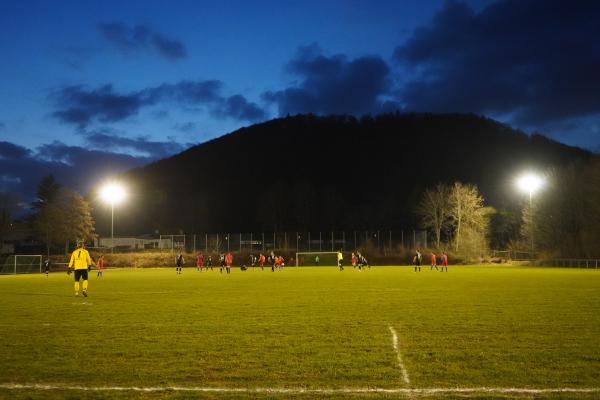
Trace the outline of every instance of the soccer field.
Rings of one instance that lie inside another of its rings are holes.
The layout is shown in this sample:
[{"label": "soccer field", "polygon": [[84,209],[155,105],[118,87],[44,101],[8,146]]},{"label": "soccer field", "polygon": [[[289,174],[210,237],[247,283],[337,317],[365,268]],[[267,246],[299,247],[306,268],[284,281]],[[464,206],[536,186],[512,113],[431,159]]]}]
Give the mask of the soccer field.
[{"label": "soccer field", "polygon": [[177,276],[174,269],[106,270],[100,280],[91,272],[88,298],[73,296],[72,274],[0,276],[0,398],[220,398],[488,398],[492,397],[561,398],[600,398],[600,270],[482,266],[450,267],[450,273],[430,272],[427,265],[420,274],[407,267],[377,267],[361,272],[348,267],[342,273],[335,268],[286,268],[280,272],[234,269],[230,275],[215,270],[201,273],[189,268]]}]

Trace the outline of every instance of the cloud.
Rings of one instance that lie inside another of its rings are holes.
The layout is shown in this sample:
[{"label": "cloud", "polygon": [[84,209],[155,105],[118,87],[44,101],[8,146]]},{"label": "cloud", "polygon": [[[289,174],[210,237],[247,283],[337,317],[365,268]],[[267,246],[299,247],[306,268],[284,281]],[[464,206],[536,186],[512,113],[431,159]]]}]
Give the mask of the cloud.
[{"label": "cloud", "polygon": [[173,141],[162,142],[149,140],[148,138],[141,136],[131,138],[100,132],[93,132],[85,137],[86,142],[92,147],[102,149],[122,152],[123,151],[141,153],[151,159],[158,159],[167,157],[180,152],[193,144],[184,145]]},{"label": "cloud", "polygon": [[151,106],[172,103],[178,105],[203,107],[214,116],[220,118],[228,118],[253,122],[261,120],[267,117],[265,111],[255,103],[249,101],[241,95],[226,96],[222,94],[223,88],[222,82],[217,80],[210,80],[198,81],[184,80],[174,84],[165,83],[158,86],[127,93],[117,93],[111,85],[105,85],[93,90],[80,85],[66,86],[52,92],[50,98],[58,109],[51,115],[64,123],[76,125],[82,129],[95,122],[108,123],[122,121],[139,113],[141,109]]},{"label": "cloud", "polygon": [[176,61],[187,57],[187,50],[183,43],[175,39],[169,38],[159,33],[144,25],[139,25],[132,27],[117,22],[99,23],[97,27],[100,34],[112,45],[126,54],[142,52],[147,52],[156,54],[171,61]]},{"label": "cloud", "polygon": [[34,150],[27,149],[8,142],[2,142],[0,146],[3,150],[19,148],[19,156],[10,158],[0,157],[0,170],[2,174],[0,190],[21,193],[24,199],[29,202],[34,198],[39,183],[42,177],[50,174],[54,175],[61,184],[86,193],[100,180],[146,164],[153,160],[147,157],[137,157],[129,155],[96,150],[91,150],[76,146],[70,146],[58,141],[49,144],[45,144]]},{"label": "cloud", "polygon": [[66,86],[51,95],[57,104],[64,108],[51,114],[63,122],[84,126],[88,124],[94,119],[103,122],[113,122],[122,120],[138,113],[139,109],[146,104],[150,104],[148,100],[136,93],[126,94],[119,94],[115,93],[111,85],[106,85],[94,90],[89,90],[82,86]]},{"label": "cloud", "polygon": [[389,93],[391,86],[389,78],[389,68],[385,61],[377,56],[365,56],[353,59],[341,54],[330,56],[325,56],[317,44],[313,44],[309,46],[299,48],[295,57],[288,64],[286,68],[287,72],[297,79],[297,83],[281,90],[263,93],[263,99],[268,102],[276,104],[280,115],[300,113],[333,114],[346,114],[361,115],[367,113],[377,113],[381,111],[382,97]]},{"label": "cloud", "polygon": [[409,40],[395,49],[394,58],[400,66],[408,68],[413,76],[401,90],[402,102],[407,110],[442,112],[450,111],[483,113],[489,115],[509,115],[510,120],[519,125],[534,126],[544,123],[600,113],[600,52],[598,22],[600,15],[600,1],[583,1],[572,4],[561,0],[509,0],[495,3],[477,13],[464,3],[449,0],[428,25],[415,30]]},{"label": "cloud", "polygon": [[8,142],[4,141],[0,141],[0,159],[21,159],[29,156],[30,150],[21,146]]},{"label": "cloud", "polygon": [[186,133],[190,133],[198,130],[197,124],[193,122],[189,121],[191,122],[182,123],[178,123],[173,126],[174,129],[178,131]]},{"label": "cloud", "polygon": [[248,102],[246,98],[240,95],[235,95],[224,99],[220,108],[218,108],[216,112],[224,117],[230,117],[238,120],[255,121],[265,120],[266,114],[264,110],[254,103]]}]

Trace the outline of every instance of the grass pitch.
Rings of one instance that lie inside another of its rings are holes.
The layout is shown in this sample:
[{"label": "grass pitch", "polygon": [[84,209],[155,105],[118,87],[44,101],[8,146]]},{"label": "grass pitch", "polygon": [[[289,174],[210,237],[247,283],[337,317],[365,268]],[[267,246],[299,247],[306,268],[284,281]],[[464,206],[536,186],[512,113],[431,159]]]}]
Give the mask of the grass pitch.
[{"label": "grass pitch", "polygon": [[[549,398],[599,398],[600,391],[589,393],[397,393],[352,391],[367,388],[391,389],[406,388],[600,388],[600,271],[513,267],[450,267],[450,273],[430,272],[427,265],[420,274],[407,267],[377,267],[361,272],[348,267],[341,273],[335,268],[286,268],[280,272],[234,269],[230,276],[216,270],[199,273],[189,267],[179,276],[174,269],[106,270],[100,280],[91,272],[88,298],[73,296],[72,274],[0,276],[0,398],[240,398],[441,397],[478,397],[531,396]],[[7,389],[8,384],[99,387],[182,387],[240,389],[293,388],[292,392],[193,392],[171,391],[143,392],[104,390],[92,391],[33,388]],[[399,352],[410,381],[406,384],[393,346],[391,328],[397,332]],[[309,392],[333,388],[339,392]],[[300,387],[310,391],[304,394],[294,391]]]}]

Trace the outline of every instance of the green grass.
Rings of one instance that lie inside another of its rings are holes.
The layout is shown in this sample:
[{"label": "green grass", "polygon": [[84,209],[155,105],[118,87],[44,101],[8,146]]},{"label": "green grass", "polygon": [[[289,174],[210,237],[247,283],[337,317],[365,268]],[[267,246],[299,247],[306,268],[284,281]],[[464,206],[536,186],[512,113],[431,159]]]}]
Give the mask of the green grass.
[{"label": "green grass", "polygon": [[[451,388],[455,387],[582,388],[600,387],[600,270],[487,267],[451,267],[449,273],[430,272],[427,266],[419,274],[406,267],[382,267],[360,272],[347,268],[343,273],[334,268],[286,268],[283,272],[234,270],[231,275],[187,269],[178,277],[173,269],[106,270],[101,280],[91,273],[89,298],[73,296],[72,277],[65,274],[0,276],[0,383],[96,386],[165,386],[239,388]],[[0,389],[0,398],[198,398],[199,393],[171,392],[146,393],[16,390]],[[283,395],[248,393],[207,393],[206,398],[268,398],[313,397],[343,398],[349,395]],[[393,348],[389,325],[398,332],[401,355],[412,382],[404,384]],[[600,392],[589,395],[547,395],[543,397],[598,398]],[[354,397],[397,398],[398,394],[356,394]]]}]

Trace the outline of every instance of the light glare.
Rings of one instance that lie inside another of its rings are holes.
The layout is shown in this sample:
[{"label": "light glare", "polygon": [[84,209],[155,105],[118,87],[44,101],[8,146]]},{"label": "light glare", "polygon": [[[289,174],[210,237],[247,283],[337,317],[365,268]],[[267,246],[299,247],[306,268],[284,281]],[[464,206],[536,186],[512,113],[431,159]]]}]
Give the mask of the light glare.
[{"label": "light glare", "polygon": [[521,191],[526,192],[531,194],[536,192],[542,187],[544,183],[543,179],[540,176],[530,173],[523,175],[517,180],[517,185]]},{"label": "light glare", "polygon": [[103,200],[109,203],[114,205],[120,203],[124,199],[126,195],[123,186],[115,183],[109,183],[104,186],[101,191],[101,196]]}]

